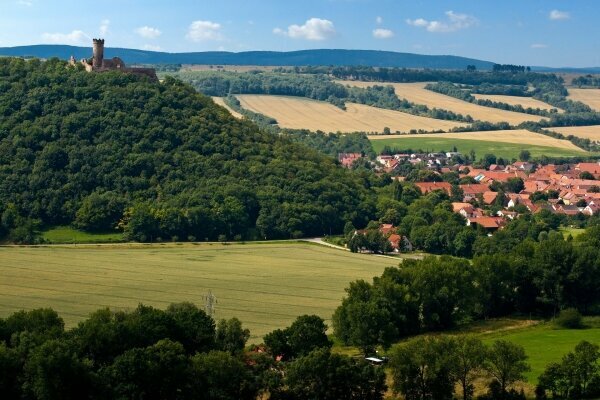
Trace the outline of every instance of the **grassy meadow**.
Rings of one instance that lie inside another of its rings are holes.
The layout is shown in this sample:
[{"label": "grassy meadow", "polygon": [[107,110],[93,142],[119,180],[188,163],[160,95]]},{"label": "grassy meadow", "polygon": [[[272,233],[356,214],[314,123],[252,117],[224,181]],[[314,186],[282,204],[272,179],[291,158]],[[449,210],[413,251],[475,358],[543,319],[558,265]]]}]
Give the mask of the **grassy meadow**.
[{"label": "grassy meadow", "polygon": [[528,150],[533,157],[539,157],[543,155],[551,157],[562,157],[579,156],[587,154],[582,150],[536,145],[525,143],[513,143],[496,141],[447,138],[438,136],[434,137],[430,137],[431,135],[408,135],[402,138],[383,139],[371,140],[374,150],[379,153],[386,145],[392,148],[405,149],[411,149],[415,150],[420,149],[432,151],[451,151],[455,146],[460,153],[469,154],[471,150],[475,151],[477,157],[481,157],[485,154],[492,154],[507,159],[518,158],[519,154],[522,150]]},{"label": "grassy meadow", "polygon": [[542,323],[521,329],[507,330],[500,330],[481,335],[481,339],[488,345],[499,339],[510,341],[524,347],[526,352],[529,357],[528,361],[531,367],[531,371],[526,374],[529,383],[535,383],[540,374],[542,374],[548,364],[552,362],[559,362],[564,355],[573,350],[576,345],[582,340],[586,340],[593,343],[600,344],[600,321],[596,318],[589,318],[585,320],[588,326],[586,329],[568,329],[558,328],[551,322]]},{"label": "grassy meadow", "polygon": [[139,303],[165,308],[172,302],[190,301],[202,307],[205,296],[210,290],[217,298],[215,319],[237,317],[251,330],[251,342],[260,342],[263,335],[274,329],[286,327],[298,316],[304,314],[316,314],[324,318],[330,326],[331,314],[339,304],[350,281],[361,279],[369,280],[382,273],[384,268],[399,263],[388,258],[354,254],[317,245],[288,242],[277,242],[268,244],[235,244],[97,245],[26,247],[0,247],[0,316],[5,317],[15,311],[43,307],[52,307],[64,318],[67,325],[72,326],[89,315],[94,310],[105,307],[118,310],[135,308]]},{"label": "grassy meadow", "polygon": [[41,232],[41,237],[46,243],[55,244],[67,244],[90,243],[115,243],[123,241],[123,233],[118,231],[107,233],[89,233],[74,229],[67,226],[57,226]]}]

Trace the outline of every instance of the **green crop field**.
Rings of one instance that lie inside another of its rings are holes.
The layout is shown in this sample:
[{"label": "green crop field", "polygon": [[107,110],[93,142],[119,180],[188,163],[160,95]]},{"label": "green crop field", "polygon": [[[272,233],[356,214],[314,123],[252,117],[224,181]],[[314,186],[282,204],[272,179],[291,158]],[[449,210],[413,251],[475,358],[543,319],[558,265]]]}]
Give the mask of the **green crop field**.
[{"label": "green crop field", "polygon": [[538,157],[543,155],[551,157],[558,157],[581,156],[583,152],[574,150],[528,144],[485,141],[464,139],[444,138],[428,138],[421,134],[421,137],[394,139],[385,139],[371,140],[374,150],[378,153],[386,146],[403,150],[409,149],[430,151],[434,152],[441,151],[451,151],[455,146],[460,153],[467,154],[474,150],[478,159],[486,154],[492,154],[507,159],[518,158],[519,154],[522,150],[528,150],[533,157]]},{"label": "green crop field", "polygon": [[529,357],[528,361],[531,366],[531,370],[527,375],[529,383],[535,383],[540,374],[542,374],[548,364],[552,362],[559,362],[563,355],[573,350],[576,345],[582,340],[586,340],[600,345],[600,322],[596,319],[586,319],[590,327],[586,329],[561,329],[557,328],[551,322],[543,323],[527,328],[494,332],[480,336],[485,344],[491,344],[496,340],[500,339],[510,341],[524,347],[526,352]]},{"label": "green crop field", "polygon": [[59,312],[68,326],[72,326],[95,310],[106,306],[116,310],[135,308],[138,302],[165,309],[172,302],[190,301],[200,306],[204,305],[204,296],[210,291],[217,297],[215,319],[238,317],[252,332],[251,342],[259,342],[264,334],[274,329],[286,327],[298,316],[304,314],[317,314],[329,321],[334,310],[340,303],[349,282],[358,279],[370,280],[388,266],[397,265],[397,261],[388,258],[360,255],[310,244],[287,242],[277,242],[269,244],[129,245],[84,245],[37,247],[0,247],[0,316],[5,317],[16,310],[51,307]]}]

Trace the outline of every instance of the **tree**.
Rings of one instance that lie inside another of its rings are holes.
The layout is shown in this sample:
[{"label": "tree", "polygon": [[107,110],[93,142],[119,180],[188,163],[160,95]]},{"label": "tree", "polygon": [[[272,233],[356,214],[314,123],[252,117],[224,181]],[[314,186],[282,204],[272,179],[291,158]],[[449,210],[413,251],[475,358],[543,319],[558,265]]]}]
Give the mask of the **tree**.
[{"label": "tree", "polygon": [[453,367],[452,372],[454,378],[460,385],[462,389],[463,400],[467,400],[473,398],[474,388],[474,382],[481,373],[485,362],[487,349],[479,339],[468,336],[458,336],[454,341],[453,346],[452,363]]},{"label": "tree", "polygon": [[190,380],[190,363],[181,344],[167,339],[158,341],[155,345],[144,348],[135,348],[127,351],[117,357],[112,365],[102,370],[101,373],[111,389],[113,398],[125,398],[135,400],[153,400],[176,399],[180,396],[181,391],[187,389],[187,385]]},{"label": "tree", "polygon": [[416,400],[437,399],[441,400],[452,399],[454,390],[454,381],[452,375],[452,341],[445,338],[422,337],[392,348],[390,360],[390,366],[394,383],[393,387],[394,393],[401,393],[406,400]]},{"label": "tree", "polygon": [[215,338],[215,324],[213,319],[195,305],[187,302],[175,303],[170,305],[164,313],[173,320],[175,333],[173,339],[181,343],[189,354],[193,354],[197,352],[205,352],[214,348]]},{"label": "tree", "polygon": [[524,373],[530,371],[530,367],[526,360],[528,358],[522,346],[503,340],[496,340],[488,352],[485,367],[486,371],[492,376],[494,380],[498,383],[501,393],[507,393],[507,389],[513,384],[518,381],[522,381],[526,380]]},{"label": "tree", "polygon": [[579,177],[580,179],[591,180],[595,180],[595,178],[593,174],[587,171],[584,171],[580,173]]},{"label": "tree", "polygon": [[237,358],[226,352],[216,351],[212,351],[208,353],[199,353],[192,357],[191,362],[192,377],[191,381],[192,391],[190,398],[204,400],[254,400],[256,397],[256,388],[248,382],[251,378],[243,363]]},{"label": "tree", "polygon": [[394,180],[393,187],[393,193],[392,198],[397,201],[401,201],[402,200],[403,188],[402,184],[397,180]]},{"label": "tree", "polygon": [[288,341],[294,355],[299,356],[307,354],[313,350],[321,347],[329,348],[333,345],[326,335],[327,326],[321,317],[314,315],[303,315],[296,319],[287,330]]},{"label": "tree", "polygon": [[232,318],[228,320],[223,319],[219,321],[216,331],[216,344],[220,350],[226,351],[232,354],[240,353],[244,348],[246,343],[250,336],[250,330],[242,328],[242,324],[240,320],[236,318]]},{"label": "tree", "polygon": [[289,392],[294,400],[327,400],[350,399],[378,400],[382,399],[386,388],[384,370],[367,364],[363,361],[356,361],[347,356],[333,353],[327,348],[316,349],[304,356],[292,362],[287,369],[286,382]]},{"label": "tree", "polygon": [[526,162],[530,160],[531,156],[531,155],[530,151],[526,150],[521,150],[519,154],[519,160]]},{"label": "tree", "polygon": [[88,231],[95,232],[105,232],[116,229],[119,220],[123,214],[125,206],[125,202],[122,197],[113,192],[108,192],[102,193],[94,192],[83,200],[81,206],[77,211],[76,215],[75,224],[78,228]]},{"label": "tree", "polygon": [[23,392],[37,399],[50,400],[70,399],[74,400],[88,398],[92,389],[92,378],[91,363],[87,360],[83,360],[78,357],[70,343],[62,340],[49,340],[34,350],[29,356],[24,367],[24,373]]}]

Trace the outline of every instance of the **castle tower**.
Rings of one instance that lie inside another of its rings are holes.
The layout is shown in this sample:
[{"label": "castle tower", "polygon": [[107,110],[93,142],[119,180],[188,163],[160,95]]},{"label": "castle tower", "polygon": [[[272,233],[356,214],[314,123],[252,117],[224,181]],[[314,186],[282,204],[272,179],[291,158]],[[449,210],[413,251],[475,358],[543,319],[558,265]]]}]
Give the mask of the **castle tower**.
[{"label": "castle tower", "polygon": [[104,39],[93,39],[93,68],[97,69],[102,68],[103,64],[104,52],[104,43],[105,43]]}]

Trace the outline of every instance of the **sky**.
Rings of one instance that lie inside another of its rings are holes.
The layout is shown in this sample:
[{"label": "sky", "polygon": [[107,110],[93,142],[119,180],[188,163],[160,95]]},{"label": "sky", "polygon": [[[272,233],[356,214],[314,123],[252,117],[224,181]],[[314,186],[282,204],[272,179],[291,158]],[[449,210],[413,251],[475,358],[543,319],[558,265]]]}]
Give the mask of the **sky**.
[{"label": "sky", "polygon": [[91,38],[104,37],[108,46],[175,52],[223,50],[234,52],[256,50],[287,51],[305,49],[329,48],[384,50],[425,54],[450,54],[503,63],[537,66],[566,67],[585,67],[600,66],[600,1],[594,0],[380,0],[102,0],[0,0],[0,47],[36,44],[90,45]]}]

